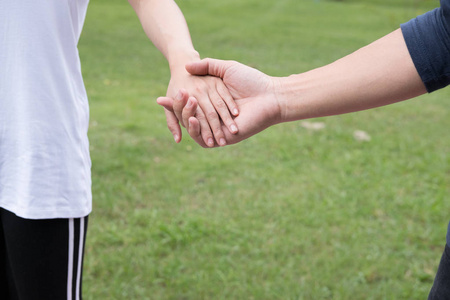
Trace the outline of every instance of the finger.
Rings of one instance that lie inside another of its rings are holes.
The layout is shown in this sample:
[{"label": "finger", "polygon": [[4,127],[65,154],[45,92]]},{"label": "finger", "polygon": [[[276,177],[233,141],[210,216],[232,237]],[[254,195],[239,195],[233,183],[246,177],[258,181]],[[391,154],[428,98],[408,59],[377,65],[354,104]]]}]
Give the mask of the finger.
[{"label": "finger", "polygon": [[186,128],[188,131],[189,133],[189,121],[188,121],[190,117],[194,117],[198,107],[198,103],[195,97],[189,97],[189,98],[182,112],[182,117],[183,123],[187,125]]},{"label": "finger", "polygon": [[[218,118],[216,121],[216,115],[218,114],[223,122],[233,134],[237,134],[238,130],[237,126],[232,117],[226,103],[219,94],[215,91],[210,93],[210,101],[213,105],[215,109],[215,114],[211,113],[207,114],[208,120],[216,138],[216,140],[220,141],[220,138],[225,138],[222,128],[222,124]],[[211,121],[210,118],[215,118]]]},{"label": "finger", "polygon": [[[226,141],[225,136],[222,130],[222,125],[215,107],[211,102],[217,102],[222,109],[226,106],[223,100],[217,98],[221,98],[215,93],[211,96],[208,97],[212,100],[200,102],[201,109],[204,113],[209,126],[213,133],[216,141],[220,146],[226,146]],[[202,125],[202,120],[199,119]],[[229,112],[227,112],[227,113],[229,117]],[[218,102],[221,101],[221,103]]]},{"label": "finger", "polygon": [[167,110],[173,112],[173,104],[174,102],[172,98],[168,97],[158,97],[156,101],[157,103],[158,104],[162,106]]},{"label": "finger", "polygon": [[[220,117],[231,133],[235,134],[238,132],[238,128],[231,115],[230,114],[229,106],[228,106],[226,101],[218,92],[218,87],[216,87],[217,93],[215,90],[210,97],[211,101]],[[227,99],[232,103],[234,103],[234,101],[231,96],[232,95],[227,94],[231,99],[232,100]],[[214,132],[214,127],[213,130]]]},{"label": "finger", "polygon": [[196,113],[196,117],[199,122],[200,126],[200,132],[203,140],[208,147],[213,147],[215,143],[214,142],[213,134],[209,125],[209,123],[205,115],[200,107],[198,107]]},{"label": "finger", "polygon": [[228,89],[223,83],[224,82],[219,82],[221,83],[217,84],[216,89],[219,95],[225,102],[229,110],[233,115],[236,118],[239,114],[239,109],[234,99],[230,93]]},{"label": "finger", "polygon": [[186,65],[186,70],[193,75],[211,75],[223,78],[226,70],[236,62],[230,61],[226,61],[208,58],[206,58],[197,62],[193,62]]},{"label": "finger", "polygon": [[182,137],[181,127],[180,126],[178,120],[174,114],[174,113],[166,109],[165,110],[166,120],[169,131],[171,132],[176,143],[178,143],[181,141]]},{"label": "finger", "polygon": [[199,120],[194,117],[190,117],[188,120],[188,132],[192,139],[196,142],[201,146],[205,148],[209,148],[208,147],[205,143],[200,132],[201,132]]},{"label": "finger", "polygon": [[182,120],[182,111],[186,104],[188,100],[189,96],[186,90],[182,89],[181,89],[176,96],[173,102],[173,110],[175,115],[180,122],[185,128],[185,125]]}]

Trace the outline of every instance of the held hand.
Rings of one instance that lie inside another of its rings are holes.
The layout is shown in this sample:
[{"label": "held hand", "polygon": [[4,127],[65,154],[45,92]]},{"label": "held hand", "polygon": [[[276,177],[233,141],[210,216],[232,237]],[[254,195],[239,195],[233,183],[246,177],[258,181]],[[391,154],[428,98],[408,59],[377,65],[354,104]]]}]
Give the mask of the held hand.
[{"label": "held hand", "polygon": [[[205,59],[201,61],[189,64],[185,67],[192,75],[212,75],[222,78],[223,82],[238,105],[239,111],[239,115],[234,119],[239,129],[238,134],[232,134],[224,124],[222,124],[222,129],[228,144],[233,144],[245,139],[281,121],[281,112],[276,93],[279,83],[277,79],[269,76],[257,70],[233,61],[226,61],[211,59]],[[184,95],[185,104],[187,100],[188,105],[184,106],[182,111],[178,111],[177,114],[182,115],[183,122],[187,125],[188,132],[195,141],[203,147],[207,147],[202,138],[202,128],[196,114],[196,107],[197,103],[195,98],[191,98],[187,99],[187,95]],[[178,106],[175,110],[179,110]]]},{"label": "held hand", "polygon": [[[221,120],[226,126],[229,132],[237,133],[238,129],[231,115],[237,116],[239,112],[235,102],[220,78],[209,76],[195,76],[191,75],[184,70],[173,72],[169,85],[167,96],[174,99],[173,106],[174,110],[165,108],[168,126],[174,137],[176,142],[181,141],[181,130],[177,120],[179,120],[183,126],[186,126],[182,119],[182,109],[186,103],[183,99],[183,95],[180,94],[180,88],[184,88],[189,95],[195,97],[199,104],[196,115],[201,123],[202,137],[205,144],[211,147],[217,143],[222,146],[226,145],[226,140],[223,132]],[[164,100],[161,104],[164,106]]]},{"label": "held hand", "polygon": [[186,69],[191,75],[208,75],[220,77],[234,99],[240,99],[252,97],[265,96],[270,93],[274,93],[274,78],[267,75],[255,69],[234,61],[229,61],[207,58],[200,61],[187,64]]}]

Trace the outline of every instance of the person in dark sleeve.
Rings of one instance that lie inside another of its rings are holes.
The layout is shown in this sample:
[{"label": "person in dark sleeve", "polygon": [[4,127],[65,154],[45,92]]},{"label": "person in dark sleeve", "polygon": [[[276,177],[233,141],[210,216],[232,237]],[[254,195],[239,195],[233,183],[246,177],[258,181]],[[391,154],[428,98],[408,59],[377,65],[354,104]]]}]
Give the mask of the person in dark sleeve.
[{"label": "person in dark sleeve", "polygon": [[[275,124],[297,120],[341,114],[363,110],[390,104],[412,98],[447,86],[450,82],[450,0],[441,0],[441,6],[404,24],[397,30],[337,61],[328,65],[308,72],[287,77],[271,77],[257,70],[236,62],[208,59],[186,65],[187,70],[194,75],[211,75],[221,77],[238,105],[240,113],[235,119],[240,132],[234,136],[223,126],[228,145],[237,143]],[[206,147],[201,137],[202,118],[196,118],[197,100],[182,90],[183,97],[177,100],[161,96],[157,101],[166,108],[173,111],[186,127],[192,138],[202,146]],[[428,299],[450,299],[450,223],[445,248],[433,286]]]}]

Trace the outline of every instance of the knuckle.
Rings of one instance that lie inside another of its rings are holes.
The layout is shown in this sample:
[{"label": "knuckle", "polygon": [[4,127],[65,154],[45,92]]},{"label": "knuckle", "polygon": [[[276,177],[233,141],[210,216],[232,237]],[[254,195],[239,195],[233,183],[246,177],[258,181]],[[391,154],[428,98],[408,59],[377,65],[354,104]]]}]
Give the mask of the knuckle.
[{"label": "knuckle", "polygon": [[175,132],[177,128],[172,124],[168,124],[167,127],[171,132]]},{"label": "knuckle", "polygon": [[197,94],[201,93],[203,89],[202,85],[201,87],[200,84],[197,84],[194,89],[194,93]]},{"label": "knuckle", "polygon": [[216,108],[218,109],[222,109],[226,107],[226,105],[225,101],[224,101],[221,99],[220,99],[216,101],[215,104]]},{"label": "knuckle", "polygon": [[213,130],[214,134],[218,137],[216,138],[223,138],[224,136],[222,131],[220,127],[215,127]]},{"label": "knuckle", "polygon": [[205,116],[202,114],[198,114],[197,113],[196,118],[201,122],[205,120]]},{"label": "knuckle", "polygon": [[209,111],[207,114],[208,119],[212,119],[217,118],[218,115],[217,115],[216,111]]}]

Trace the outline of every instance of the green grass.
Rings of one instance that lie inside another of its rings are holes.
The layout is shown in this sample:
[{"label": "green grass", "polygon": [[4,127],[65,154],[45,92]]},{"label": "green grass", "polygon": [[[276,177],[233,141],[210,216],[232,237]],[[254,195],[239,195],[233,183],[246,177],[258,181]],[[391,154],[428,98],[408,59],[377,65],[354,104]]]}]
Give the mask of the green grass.
[{"label": "green grass", "polygon": [[[239,144],[221,149],[204,149],[196,146],[186,134],[181,144],[175,144],[166,126],[163,111],[155,102],[156,97],[165,94],[169,77],[167,62],[147,39],[127,1],[92,0],[79,47],[91,108],[90,134],[93,178],[94,210],[90,219],[84,277],[84,299],[426,299],[443,249],[448,219],[450,183],[449,89],[390,106],[360,113],[314,120],[326,123],[321,131],[308,131],[298,122],[279,125]],[[178,2],[189,23],[194,44],[202,56],[237,60],[273,75],[283,76],[308,70],[331,62],[386,34],[411,18],[438,5],[437,1],[399,0],[345,1],[303,0],[267,0],[225,1],[187,0]],[[371,142],[358,142],[353,137],[354,130],[365,130],[371,137]]]}]

